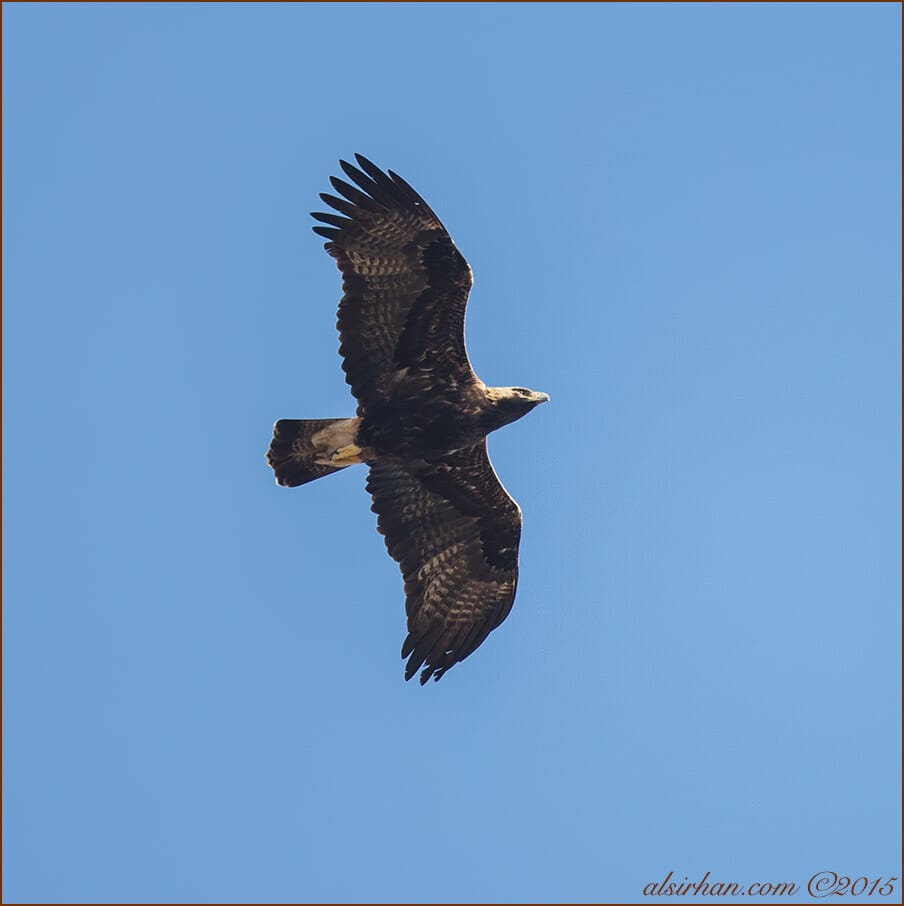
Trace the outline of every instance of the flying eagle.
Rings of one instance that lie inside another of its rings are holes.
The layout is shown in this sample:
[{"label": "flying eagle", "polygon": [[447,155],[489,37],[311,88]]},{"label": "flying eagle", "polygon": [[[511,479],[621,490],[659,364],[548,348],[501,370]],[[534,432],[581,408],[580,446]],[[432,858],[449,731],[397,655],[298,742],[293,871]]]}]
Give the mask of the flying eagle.
[{"label": "flying eagle", "polygon": [[419,682],[440,678],[451,667],[471,654],[509,614],[515,597],[522,510],[499,482],[487,455],[486,435],[524,416],[549,396],[520,387],[488,388],[473,371],[465,349],[464,317],[473,274],[437,216],[406,180],[356,154],[359,169],[342,160],[339,165],[354,185],[331,176],[332,185],[343,198],[321,193],[321,199],[338,213],[312,213],[324,226],[314,226],[343,275],[343,294],[338,311],[340,350],[347,382],[358,404],[355,418],[276,421],[267,457],[279,485],[295,487],[361,462],[369,466],[367,489],[390,555],[399,563],[404,579],[408,634],[402,648],[407,681],[423,666]]}]

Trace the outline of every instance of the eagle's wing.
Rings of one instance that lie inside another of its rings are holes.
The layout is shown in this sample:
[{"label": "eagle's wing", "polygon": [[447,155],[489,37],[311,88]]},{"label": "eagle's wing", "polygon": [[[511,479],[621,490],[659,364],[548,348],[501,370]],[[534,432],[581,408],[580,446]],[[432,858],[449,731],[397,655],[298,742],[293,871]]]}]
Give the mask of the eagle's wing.
[{"label": "eagle's wing", "polygon": [[335,259],[343,275],[343,294],[338,313],[341,355],[348,382],[359,404],[359,415],[371,402],[384,398],[399,372],[424,367],[432,371],[432,379],[453,387],[477,382],[465,351],[464,332],[465,307],[472,282],[470,268],[434,212],[406,182],[390,170],[387,175],[361,155],[356,155],[360,170],[342,160],[340,164],[355,186],[334,177],[330,183],[345,199],[322,193],[321,198],[342,215],[311,213],[314,218],[330,226],[313,228],[329,240],[324,246]]},{"label": "eagle's wing", "polygon": [[389,553],[399,563],[404,577],[408,632],[401,655],[408,658],[405,675],[408,680],[423,665],[419,682],[440,678],[446,670],[472,653],[509,614],[515,597],[522,512],[498,480],[487,455],[485,439],[436,462],[402,465],[377,462],[371,465],[367,487],[373,498],[373,509],[378,515],[378,530],[384,535]]}]

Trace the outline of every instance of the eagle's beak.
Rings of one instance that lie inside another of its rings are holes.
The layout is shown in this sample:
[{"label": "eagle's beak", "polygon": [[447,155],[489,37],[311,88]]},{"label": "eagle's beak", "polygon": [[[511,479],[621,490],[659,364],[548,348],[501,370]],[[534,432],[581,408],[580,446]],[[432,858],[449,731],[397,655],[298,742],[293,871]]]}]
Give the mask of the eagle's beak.
[{"label": "eagle's beak", "polygon": [[535,395],[536,402],[538,403],[547,402],[551,400],[548,394],[541,392],[537,392]]}]

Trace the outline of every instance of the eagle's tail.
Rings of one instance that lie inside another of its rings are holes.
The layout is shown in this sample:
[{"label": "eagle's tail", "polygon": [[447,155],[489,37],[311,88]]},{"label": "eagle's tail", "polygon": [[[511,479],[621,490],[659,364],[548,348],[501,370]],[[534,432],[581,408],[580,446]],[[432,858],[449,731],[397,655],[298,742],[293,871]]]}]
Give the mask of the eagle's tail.
[{"label": "eagle's tail", "polygon": [[275,422],[273,437],[267,455],[268,463],[274,471],[277,483],[284,486],[295,487],[333,473],[362,460],[362,451],[355,444],[360,419],[356,418],[302,420],[285,419]]}]

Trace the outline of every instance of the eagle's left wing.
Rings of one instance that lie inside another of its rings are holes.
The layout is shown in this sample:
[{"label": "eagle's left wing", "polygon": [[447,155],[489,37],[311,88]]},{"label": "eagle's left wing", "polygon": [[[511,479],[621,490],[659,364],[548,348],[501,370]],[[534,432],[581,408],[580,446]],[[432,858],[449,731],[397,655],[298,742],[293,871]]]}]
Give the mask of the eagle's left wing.
[{"label": "eagle's left wing", "polygon": [[312,213],[313,217],[328,226],[314,226],[314,231],[329,240],[324,247],[335,258],[343,276],[343,295],[338,312],[340,351],[348,384],[359,403],[359,415],[391,393],[397,380],[423,373],[430,383],[451,387],[472,387],[478,380],[467,357],[464,336],[465,309],[472,282],[471,270],[436,214],[407,182],[390,170],[386,174],[361,155],[355,155],[360,169],[340,160],[343,171],[355,185],[333,177],[330,182],[341,197],[322,193],[321,198],[338,213]]},{"label": "eagle's left wing", "polygon": [[472,653],[511,611],[516,589],[522,511],[500,483],[487,455],[485,440],[438,461],[406,465],[372,463],[367,485],[389,553],[400,565],[405,585],[408,632],[401,655],[408,658],[405,675],[408,680],[424,665],[419,681],[423,684],[432,676],[437,681],[446,670]]}]

